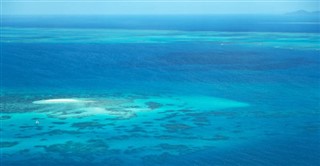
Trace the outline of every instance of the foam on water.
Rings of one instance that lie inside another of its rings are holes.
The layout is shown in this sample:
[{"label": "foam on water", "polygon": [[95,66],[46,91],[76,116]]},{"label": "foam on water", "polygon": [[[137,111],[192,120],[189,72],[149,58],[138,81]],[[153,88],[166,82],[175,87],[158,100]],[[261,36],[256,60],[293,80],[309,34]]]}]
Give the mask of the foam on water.
[{"label": "foam on water", "polygon": [[63,99],[51,99],[41,100],[35,101],[32,103],[37,104],[66,104],[81,103],[95,102],[96,101],[89,100],[79,99],[69,98],[65,98]]}]

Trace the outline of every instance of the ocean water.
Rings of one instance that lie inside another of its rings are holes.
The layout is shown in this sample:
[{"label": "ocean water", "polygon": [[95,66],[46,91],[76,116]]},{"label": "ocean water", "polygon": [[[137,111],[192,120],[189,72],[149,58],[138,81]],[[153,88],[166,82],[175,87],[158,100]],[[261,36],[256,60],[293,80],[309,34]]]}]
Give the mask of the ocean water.
[{"label": "ocean water", "polygon": [[198,165],[202,166],[223,165],[229,166],[242,165],[320,165],[320,48],[319,19],[307,19],[267,17],[250,17],[249,21],[240,25],[240,21],[246,20],[247,16],[232,18],[225,16],[227,21],[221,22],[224,17],[192,17],[183,16],[156,18],[159,22],[145,22],[149,17],[135,16],[134,18],[100,17],[90,19],[50,17],[36,18],[5,17],[1,30],[1,130],[1,166],[30,165],[84,165]]}]

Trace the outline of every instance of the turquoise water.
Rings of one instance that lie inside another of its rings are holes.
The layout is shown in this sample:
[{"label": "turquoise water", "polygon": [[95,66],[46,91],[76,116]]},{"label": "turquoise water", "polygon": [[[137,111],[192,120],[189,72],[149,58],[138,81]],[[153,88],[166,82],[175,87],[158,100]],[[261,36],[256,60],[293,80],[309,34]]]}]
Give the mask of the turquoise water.
[{"label": "turquoise water", "polygon": [[175,30],[142,30],[75,28],[53,28],[3,27],[1,40],[2,54],[1,132],[1,161],[3,165],[189,165],[318,165],[320,161],[319,122],[320,80],[319,33],[253,32],[187,31]]}]

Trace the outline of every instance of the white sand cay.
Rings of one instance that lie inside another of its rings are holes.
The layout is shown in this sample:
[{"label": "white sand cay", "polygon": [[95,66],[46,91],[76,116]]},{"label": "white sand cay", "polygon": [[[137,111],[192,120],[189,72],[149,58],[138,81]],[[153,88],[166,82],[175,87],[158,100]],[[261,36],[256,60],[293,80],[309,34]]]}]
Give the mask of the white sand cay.
[{"label": "white sand cay", "polygon": [[218,98],[210,96],[152,96],[148,98],[135,98],[134,100],[125,98],[62,98],[39,100],[32,102],[35,104],[43,105],[45,107],[41,107],[39,112],[45,112],[49,115],[53,117],[62,118],[69,118],[89,116],[100,115],[114,116],[124,118],[129,118],[134,117],[138,114],[146,112],[153,112],[157,114],[158,111],[174,110],[178,112],[183,109],[189,109],[201,111],[226,109],[229,108],[244,107],[251,106],[247,103],[227,99],[223,98]]},{"label": "white sand cay", "polygon": [[65,98],[61,99],[52,99],[42,100],[34,101],[33,104],[68,104],[83,103],[96,102],[91,100],[78,99],[68,98]]}]

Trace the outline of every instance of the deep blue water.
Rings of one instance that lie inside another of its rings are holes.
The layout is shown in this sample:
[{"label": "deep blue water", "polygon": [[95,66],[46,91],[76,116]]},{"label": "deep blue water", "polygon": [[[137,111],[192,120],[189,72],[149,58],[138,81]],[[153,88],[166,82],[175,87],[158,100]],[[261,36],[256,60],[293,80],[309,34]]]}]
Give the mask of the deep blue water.
[{"label": "deep blue water", "polygon": [[16,17],[4,17],[1,32],[2,83],[1,104],[1,165],[171,165],[253,165],[320,165],[320,160],[320,50],[319,17],[267,16],[137,16],[90,17],[86,16],[68,17]]},{"label": "deep blue water", "polygon": [[78,16],[40,16],[42,15],[34,16],[4,16],[2,26],[19,27],[37,27],[60,28],[96,28],[119,29],[146,29],[169,30],[201,31],[219,31],[242,32],[310,32],[320,32],[319,25],[320,18],[317,14],[305,15],[293,15],[289,14],[277,15],[240,15],[231,14],[227,15],[128,15],[92,16],[88,15]]}]

